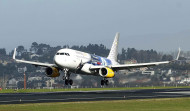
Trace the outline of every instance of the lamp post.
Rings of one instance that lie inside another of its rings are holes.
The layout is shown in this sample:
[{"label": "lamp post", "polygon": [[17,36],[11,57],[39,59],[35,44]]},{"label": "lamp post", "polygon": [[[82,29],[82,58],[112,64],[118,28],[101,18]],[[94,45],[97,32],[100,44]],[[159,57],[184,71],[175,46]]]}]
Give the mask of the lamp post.
[{"label": "lamp post", "polygon": [[26,76],[25,72],[28,70],[26,69],[28,68],[24,67],[24,89],[26,89]]},{"label": "lamp post", "polygon": [[6,79],[5,72],[3,72],[3,82],[2,80],[3,84],[2,82],[2,88],[5,89],[6,88],[6,84],[7,80]]}]

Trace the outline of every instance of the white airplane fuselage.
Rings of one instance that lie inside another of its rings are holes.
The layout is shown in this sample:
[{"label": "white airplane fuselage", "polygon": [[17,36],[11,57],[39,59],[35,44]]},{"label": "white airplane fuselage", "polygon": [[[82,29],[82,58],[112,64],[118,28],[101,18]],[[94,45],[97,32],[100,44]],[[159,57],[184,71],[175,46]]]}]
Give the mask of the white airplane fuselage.
[{"label": "white airplane fuselage", "polygon": [[[72,72],[76,73],[92,75],[96,75],[96,73],[92,72],[90,69],[90,68],[92,65],[97,66],[107,66],[112,65],[112,64],[111,60],[107,59],[108,58],[101,57],[96,55],[83,52],[71,49],[62,49],[58,51],[54,57],[54,63],[58,66],[63,69],[67,68],[68,69]],[[80,68],[81,65],[81,70]]]}]

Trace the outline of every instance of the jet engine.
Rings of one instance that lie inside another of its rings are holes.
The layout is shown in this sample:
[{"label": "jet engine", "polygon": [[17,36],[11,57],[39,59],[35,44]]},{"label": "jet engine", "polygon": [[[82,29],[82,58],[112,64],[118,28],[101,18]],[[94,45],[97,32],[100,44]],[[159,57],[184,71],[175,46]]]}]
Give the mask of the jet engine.
[{"label": "jet engine", "polygon": [[111,78],[114,77],[114,71],[111,69],[107,67],[99,69],[99,72],[100,76],[107,78]]},{"label": "jet engine", "polygon": [[48,67],[48,69],[47,67],[45,71],[47,76],[50,77],[56,77],[60,76],[59,70],[57,68],[53,67]]}]

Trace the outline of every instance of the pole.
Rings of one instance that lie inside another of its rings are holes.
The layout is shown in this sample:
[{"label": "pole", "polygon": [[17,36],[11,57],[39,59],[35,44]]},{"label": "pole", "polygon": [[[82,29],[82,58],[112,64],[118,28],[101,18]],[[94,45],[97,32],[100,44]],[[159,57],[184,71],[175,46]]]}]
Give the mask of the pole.
[{"label": "pole", "polygon": [[24,71],[24,89],[26,89],[26,75]]},{"label": "pole", "polygon": [[6,88],[4,87],[5,85],[5,80],[4,73],[3,71],[3,82],[2,86],[4,90]]}]

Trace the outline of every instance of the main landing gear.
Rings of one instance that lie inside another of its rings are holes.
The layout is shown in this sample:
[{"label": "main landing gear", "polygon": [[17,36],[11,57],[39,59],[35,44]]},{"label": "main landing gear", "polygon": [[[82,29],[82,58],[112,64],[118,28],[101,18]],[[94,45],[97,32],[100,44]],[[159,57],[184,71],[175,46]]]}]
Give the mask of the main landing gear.
[{"label": "main landing gear", "polygon": [[63,80],[65,80],[65,85],[72,85],[73,84],[73,80],[71,79],[70,78],[70,74],[71,74],[68,69],[64,69],[65,76],[63,76]]},{"label": "main landing gear", "polygon": [[69,79],[71,80],[65,80],[65,85],[70,85],[68,84],[72,85],[73,84],[73,80]]},{"label": "main landing gear", "polygon": [[110,84],[109,83],[109,81],[104,78],[105,79],[101,80],[101,84],[102,86]]}]

